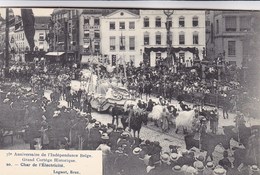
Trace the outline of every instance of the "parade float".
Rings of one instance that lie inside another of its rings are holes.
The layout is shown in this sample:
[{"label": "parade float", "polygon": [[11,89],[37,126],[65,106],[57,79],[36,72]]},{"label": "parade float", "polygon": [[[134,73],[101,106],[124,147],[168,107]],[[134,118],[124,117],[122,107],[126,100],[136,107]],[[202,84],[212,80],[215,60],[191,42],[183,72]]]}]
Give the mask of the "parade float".
[{"label": "parade float", "polygon": [[94,74],[92,70],[85,69],[81,71],[81,76],[82,74],[80,81],[73,81],[71,82],[71,86],[72,90],[78,91],[80,89],[85,91],[87,95],[91,96],[91,100],[90,102],[93,109],[95,109],[100,112],[105,111],[111,110],[111,107],[115,105],[116,104],[119,106],[124,106],[125,102],[131,100],[129,90],[121,84],[120,84],[116,78],[108,79],[102,79],[98,78],[98,75]]}]

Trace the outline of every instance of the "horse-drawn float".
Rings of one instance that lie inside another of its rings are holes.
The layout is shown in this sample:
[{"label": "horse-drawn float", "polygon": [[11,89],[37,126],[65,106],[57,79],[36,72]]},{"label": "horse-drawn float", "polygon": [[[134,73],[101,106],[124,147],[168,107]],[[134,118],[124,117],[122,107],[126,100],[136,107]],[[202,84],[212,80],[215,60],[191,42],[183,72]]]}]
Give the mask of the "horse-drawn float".
[{"label": "horse-drawn float", "polygon": [[95,109],[100,112],[104,111],[111,110],[111,108],[115,103],[119,106],[124,106],[125,102],[132,99],[130,99],[130,94],[127,88],[121,85],[116,80],[110,79],[99,79],[98,76],[93,73],[89,70],[85,69],[86,70],[81,71],[82,76],[80,82],[71,81],[73,82],[71,84],[72,90],[76,90],[76,91],[80,89],[85,90],[87,94],[92,96],[90,102],[93,109]]}]

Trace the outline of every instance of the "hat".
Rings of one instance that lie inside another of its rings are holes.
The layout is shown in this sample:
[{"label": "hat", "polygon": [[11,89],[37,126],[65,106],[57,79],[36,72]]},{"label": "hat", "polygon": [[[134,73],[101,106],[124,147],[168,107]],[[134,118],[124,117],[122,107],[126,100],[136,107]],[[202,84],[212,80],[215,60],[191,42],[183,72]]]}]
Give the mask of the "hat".
[{"label": "hat", "polygon": [[141,151],[142,149],[138,147],[137,147],[133,149],[133,153],[134,155],[138,155]]},{"label": "hat", "polygon": [[170,155],[170,159],[174,161],[178,159],[178,154],[176,153],[171,153]]},{"label": "hat", "polygon": [[5,99],[4,99],[3,103],[6,103],[10,101],[11,100],[7,98]]},{"label": "hat", "polygon": [[184,149],[182,150],[181,151],[182,155],[187,155],[188,154],[188,150]]},{"label": "hat", "polygon": [[181,168],[182,171],[185,172],[187,171],[185,170],[187,170],[189,166],[187,165],[183,165]]},{"label": "hat", "polygon": [[107,133],[103,133],[101,137],[101,139],[106,140],[110,139],[109,138],[108,134]]},{"label": "hat", "polygon": [[189,165],[187,169],[186,170],[187,175],[188,173],[193,175],[193,174],[197,173],[197,171],[194,167],[190,166]]},{"label": "hat", "polygon": [[203,171],[204,170],[204,166],[202,162],[198,161],[194,163],[194,167],[199,171]]},{"label": "hat", "polygon": [[170,157],[169,156],[169,155],[165,153],[161,155],[161,161],[165,163],[169,162]]},{"label": "hat", "polygon": [[214,170],[214,175],[225,175],[226,174],[226,170],[224,169],[225,168],[219,167],[215,169]]},{"label": "hat", "polygon": [[124,138],[126,138],[130,136],[131,135],[127,132],[122,132],[121,136]]},{"label": "hat", "polygon": [[206,167],[210,168],[214,168],[214,166],[213,162],[208,162],[206,165]]},{"label": "hat", "polygon": [[202,155],[198,155],[197,157],[196,155],[196,160],[200,161],[204,161],[204,157]]},{"label": "hat", "polygon": [[99,127],[99,123],[100,124],[97,120],[95,123],[95,127]]},{"label": "hat", "polygon": [[260,170],[257,166],[258,165],[253,165],[249,168],[254,172],[259,172]]},{"label": "hat", "polygon": [[181,167],[178,165],[175,166],[171,169],[175,172],[180,172],[181,171]]}]

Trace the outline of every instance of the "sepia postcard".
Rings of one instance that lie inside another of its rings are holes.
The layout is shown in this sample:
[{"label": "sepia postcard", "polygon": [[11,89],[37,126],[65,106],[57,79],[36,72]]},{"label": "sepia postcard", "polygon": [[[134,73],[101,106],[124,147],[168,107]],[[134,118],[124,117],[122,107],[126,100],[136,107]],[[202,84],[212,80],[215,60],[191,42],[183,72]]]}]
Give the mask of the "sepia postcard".
[{"label": "sepia postcard", "polygon": [[[260,175],[260,83],[259,79],[260,71],[260,9],[256,9],[238,6],[224,6],[224,2],[213,2],[222,4],[223,8],[192,2],[165,2],[166,6],[161,5],[162,1],[126,2],[122,3],[111,1],[88,4],[70,1],[64,1],[64,5],[51,4],[37,5],[35,1],[30,4],[0,5],[0,163],[1,175],[62,175],[66,174],[91,175],[243,175]],[[193,5],[180,7],[181,4],[194,3]]]}]

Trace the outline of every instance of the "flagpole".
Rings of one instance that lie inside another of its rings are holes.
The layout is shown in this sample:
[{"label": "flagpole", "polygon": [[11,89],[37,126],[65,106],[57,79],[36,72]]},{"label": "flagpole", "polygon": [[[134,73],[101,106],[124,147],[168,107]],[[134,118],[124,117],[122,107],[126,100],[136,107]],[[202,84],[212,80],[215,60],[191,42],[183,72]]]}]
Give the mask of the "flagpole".
[{"label": "flagpole", "polygon": [[126,67],[125,54],[124,56],[124,62],[123,60],[124,68],[124,76],[126,79],[127,76],[126,71]]},{"label": "flagpole", "polygon": [[5,38],[5,53],[4,68],[4,77],[8,76],[6,74],[8,70],[9,64],[9,45],[10,47],[9,42],[9,8],[6,8],[6,23]]}]

